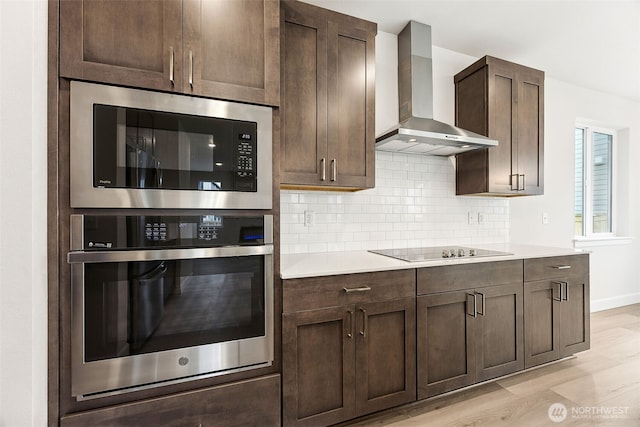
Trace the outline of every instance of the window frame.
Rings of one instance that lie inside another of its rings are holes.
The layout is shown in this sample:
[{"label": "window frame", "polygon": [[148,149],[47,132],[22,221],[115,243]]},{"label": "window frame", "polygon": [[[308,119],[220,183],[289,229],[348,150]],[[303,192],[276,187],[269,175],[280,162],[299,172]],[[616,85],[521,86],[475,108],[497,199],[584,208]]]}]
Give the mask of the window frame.
[{"label": "window frame", "polygon": [[[614,238],[618,235],[616,234],[617,220],[617,187],[616,183],[617,171],[617,142],[617,131],[612,128],[587,124],[583,122],[577,122],[574,127],[574,138],[576,129],[580,129],[584,131],[583,148],[583,165],[582,184],[583,200],[582,207],[583,211],[582,226],[582,234],[579,235],[575,234],[575,208],[574,211],[574,234],[576,240],[596,240]],[[593,224],[594,198],[592,193],[594,169],[593,162],[593,133],[605,134],[611,136],[611,153],[609,177],[610,185],[610,231],[606,232],[593,232]],[[574,209],[576,203],[577,187],[574,187]],[[576,148],[574,143],[574,162],[576,157]],[[576,176],[577,170],[574,168],[574,181]]]}]

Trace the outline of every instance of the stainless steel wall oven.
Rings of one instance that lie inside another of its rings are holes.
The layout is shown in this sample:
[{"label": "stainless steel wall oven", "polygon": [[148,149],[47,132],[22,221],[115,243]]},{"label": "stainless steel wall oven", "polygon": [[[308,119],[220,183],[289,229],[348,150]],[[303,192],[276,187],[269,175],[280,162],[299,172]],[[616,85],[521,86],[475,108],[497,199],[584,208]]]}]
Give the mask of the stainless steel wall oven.
[{"label": "stainless steel wall oven", "polygon": [[273,220],[271,216],[225,216],[208,214],[197,216],[71,215],[71,249],[67,258],[71,266],[72,320],[71,329],[72,394],[79,400],[136,389],[271,365],[273,360]]},{"label": "stainless steel wall oven", "polygon": [[272,109],[267,107],[82,82],[72,81],[70,89],[70,207],[85,208],[256,209],[270,209],[272,205]]}]

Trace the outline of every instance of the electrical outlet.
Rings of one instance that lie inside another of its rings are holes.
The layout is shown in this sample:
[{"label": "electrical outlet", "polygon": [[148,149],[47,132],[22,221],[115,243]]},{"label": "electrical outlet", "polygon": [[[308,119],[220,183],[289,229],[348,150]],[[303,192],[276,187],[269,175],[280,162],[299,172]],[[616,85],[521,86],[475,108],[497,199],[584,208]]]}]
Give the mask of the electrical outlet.
[{"label": "electrical outlet", "polygon": [[485,221],[485,214],[481,212],[479,212],[478,215],[478,224],[483,224]]},{"label": "electrical outlet", "polygon": [[478,224],[478,214],[474,212],[468,212],[468,224],[475,225],[473,224]]},{"label": "electrical outlet", "polygon": [[304,211],[304,226],[307,227],[311,227],[314,223],[314,211]]},{"label": "electrical outlet", "polygon": [[548,213],[544,212],[542,214],[542,224],[547,225],[549,221],[549,217]]}]

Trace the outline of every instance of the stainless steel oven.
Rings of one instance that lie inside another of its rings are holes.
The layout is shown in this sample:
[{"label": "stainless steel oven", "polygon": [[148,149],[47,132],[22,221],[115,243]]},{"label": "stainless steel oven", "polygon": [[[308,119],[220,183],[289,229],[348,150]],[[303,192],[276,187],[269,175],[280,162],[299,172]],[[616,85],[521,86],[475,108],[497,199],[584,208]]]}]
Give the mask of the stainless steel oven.
[{"label": "stainless steel oven", "polygon": [[272,205],[272,109],[267,107],[97,84],[72,81],[70,91],[70,199],[72,207],[104,208],[247,209],[270,209]]},{"label": "stainless steel oven", "polygon": [[273,227],[271,216],[227,216],[211,215],[189,216],[71,215],[71,249],[67,259],[71,265],[72,321],[71,330],[72,394],[79,400],[175,382],[217,375],[271,365],[273,360]]}]

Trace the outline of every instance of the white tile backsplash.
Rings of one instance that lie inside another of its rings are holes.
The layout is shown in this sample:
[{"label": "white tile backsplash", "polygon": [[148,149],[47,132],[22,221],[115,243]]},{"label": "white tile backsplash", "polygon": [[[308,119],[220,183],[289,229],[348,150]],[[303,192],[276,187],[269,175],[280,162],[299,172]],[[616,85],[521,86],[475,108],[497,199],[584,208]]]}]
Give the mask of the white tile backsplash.
[{"label": "white tile backsplash", "polygon": [[[325,252],[423,246],[434,246],[455,244],[466,245],[509,242],[509,199],[497,198],[455,196],[455,171],[453,160],[448,158],[376,151],[376,188],[352,193],[346,193],[288,190],[281,190],[281,250],[283,254],[317,252]],[[313,211],[313,222],[311,226],[304,226],[304,211]],[[476,217],[482,212],[483,222],[469,224],[469,212]]]}]

